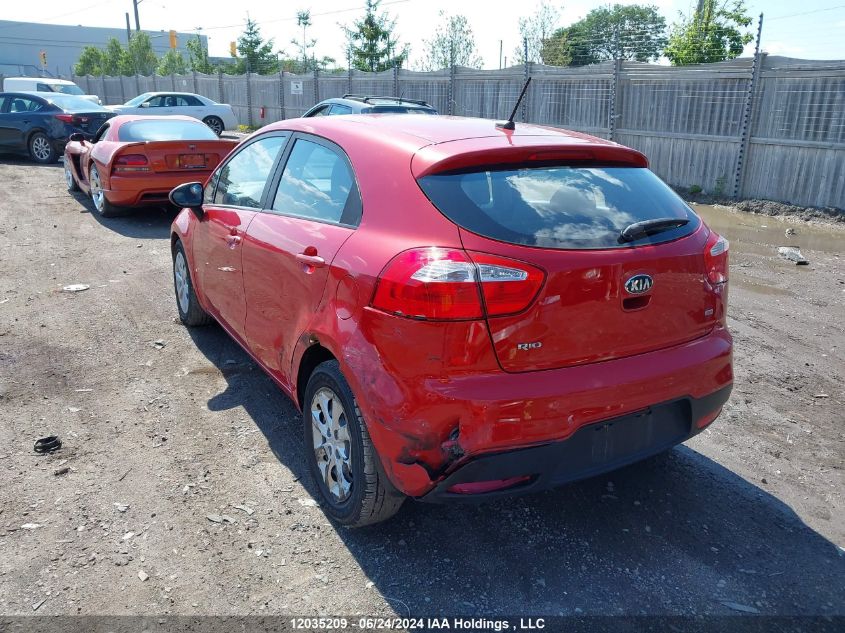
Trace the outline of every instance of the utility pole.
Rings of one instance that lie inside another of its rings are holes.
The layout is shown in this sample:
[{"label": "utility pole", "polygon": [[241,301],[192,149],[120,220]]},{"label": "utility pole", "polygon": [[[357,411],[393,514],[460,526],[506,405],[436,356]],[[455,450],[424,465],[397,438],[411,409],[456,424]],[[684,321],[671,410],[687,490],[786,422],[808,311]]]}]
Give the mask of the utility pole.
[{"label": "utility pole", "polygon": [[125,14],[126,22],[127,42],[128,46],[131,40],[131,36],[130,17],[128,12],[126,12]]},{"label": "utility pole", "polygon": [[499,69],[501,70],[503,66],[502,67],[503,51],[503,40],[500,39],[499,63]]},{"label": "utility pole", "polygon": [[143,0],[132,0],[133,2],[134,13],[135,21],[135,30],[140,31],[138,4]]}]

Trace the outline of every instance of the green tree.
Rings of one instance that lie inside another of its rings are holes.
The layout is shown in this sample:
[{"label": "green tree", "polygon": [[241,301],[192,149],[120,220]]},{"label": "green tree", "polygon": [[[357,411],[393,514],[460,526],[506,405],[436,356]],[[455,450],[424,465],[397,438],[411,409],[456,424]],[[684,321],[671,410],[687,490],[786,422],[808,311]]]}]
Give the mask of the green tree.
[{"label": "green tree", "polygon": [[751,25],[752,21],[742,0],[704,0],[700,10],[696,10],[689,19],[681,15],[681,21],[673,25],[665,55],[673,65],[682,65],[717,62],[735,58],[741,54],[745,45],[753,39],[751,34],[745,30]]},{"label": "green tree", "polygon": [[569,65],[580,66],[615,59],[632,60],[644,62],[659,59],[667,40],[665,35],[666,25],[665,20],[656,7],[647,5],[616,5],[592,9],[583,19],[557,31],[543,46],[550,56],[570,57]]},{"label": "green tree", "polygon": [[277,55],[274,51],[274,43],[272,39],[266,41],[261,37],[259,25],[248,17],[247,18],[245,29],[237,41],[237,49],[238,55],[232,69],[236,74],[243,74],[248,70],[253,73],[270,74],[278,71],[278,62]]},{"label": "green tree", "polygon": [[186,43],[189,58],[188,61],[191,70],[206,74],[211,74],[214,70],[213,65],[210,63],[207,48],[203,45],[202,40],[198,34],[196,38],[190,38]]},{"label": "green tree", "polygon": [[472,29],[469,25],[466,17],[462,15],[450,15],[444,11],[440,11],[441,21],[432,39],[424,41],[424,57],[421,65],[424,70],[437,70],[449,67],[453,65],[475,68],[480,68],[482,64],[481,59],[478,54]]},{"label": "green tree", "polygon": [[94,46],[88,46],[84,47],[77,62],[74,66],[74,75],[99,75],[103,74],[104,58],[104,54],[102,50]]},{"label": "green tree", "polygon": [[143,75],[153,75],[158,65],[158,59],[153,50],[151,42],[148,34],[143,32],[136,32],[131,35],[128,47],[128,54],[131,68],[131,72]]},{"label": "green tree", "polygon": [[354,22],[352,27],[343,27],[348,41],[348,53],[352,67],[362,71],[379,72],[397,66],[401,66],[408,58],[408,45],[398,45],[398,38],[394,36],[395,20],[391,20],[387,14],[378,11],[381,0],[367,0],[364,17]]},{"label": "green tree", "polygon": [[[544,48],[544,44],[553,34],[559,22],[560,11],[546,0],[541,0],[534,14],[528,17],[523,17],[519,19],[520,44],[514,51],[513,59],[520,64],[527,62],[551,63],[544,58],[544,51],[551,52]],[[525,59],[526,42],[528,55]]]},{"label": "green tree", "polygon": [[176,49],[170,49],[160,58],[156,73],[160,75],[181,74],[186,74],[188,70],[188,65],[180,52]]},{"label": "green tree", "polygon": [[131,74],[131,60],[128,52],[120,43],[116,38],[110,38],[103,53],[103,63],[102,70],[103,74],[113,76],[126,75]]}]

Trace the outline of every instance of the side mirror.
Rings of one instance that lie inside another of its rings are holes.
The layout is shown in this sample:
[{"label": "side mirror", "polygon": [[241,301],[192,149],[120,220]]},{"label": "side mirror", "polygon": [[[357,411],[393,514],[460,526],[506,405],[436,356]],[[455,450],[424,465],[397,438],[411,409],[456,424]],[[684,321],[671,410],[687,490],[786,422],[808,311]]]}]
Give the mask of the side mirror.
[{"label": "side mirror", "polygon": [[169,197],[172,204],[179,208],[190,208],[200,219],[203,215],[202,203],[203,201],[203,185],[199,182],[192,182],[180,185],[176,187],[170,192]]},{"label": "side mirror", "polygon": [[72,133],[69,137],[69,141],[74,142],[84,142],[85,139],[83,134],[78,132],[74,132],[76,133]]},{"label": "side mirror", "polygon": [[148,102],[144,102],[138,105],[140,106],[137,107],[144,108],[148,108],[150,107],[150,103]]}]

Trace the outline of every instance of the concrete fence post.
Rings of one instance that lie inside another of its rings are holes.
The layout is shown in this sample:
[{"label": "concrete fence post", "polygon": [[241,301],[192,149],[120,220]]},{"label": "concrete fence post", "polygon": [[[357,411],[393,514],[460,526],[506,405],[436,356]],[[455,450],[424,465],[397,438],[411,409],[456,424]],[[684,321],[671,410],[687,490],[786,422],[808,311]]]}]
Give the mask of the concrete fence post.
[{"label": "concrete fence post", "polygon": [[248,68],[245,75],[246,87],[246,93],[248,116],[248,124],[251,128],[254,125],[252,103],[251,78],[251,73]]},{"label": "concrete fence post", "polygon": [[171,88],[175,93],[176,89],[176,82],[175,73],[171,73]]},{"label": "concrete fence post", "polygon": [[[524,58],[523,56],[524,70],[524,82],[527,82],[531,74],[531,63],[528,59],[528,38],[524,38],[523,43],[523,50]],[[527,121],[528,106],[531,90],[529,89],[526,93],[521,106],[521,117],[523,122]]]},{"label": "concrete fence post", "polygon": [[158,91],[158,83],[157,76],[154,72],[151,76],[153,80],[153,91]]},{"label": "concrete fence post", "polygon": [[137,96],[141,94],[140,83],[140,76],[137,72],[135,75],[135,96]]},{"label": "concrete fence post", "polygon": [[455,87],[456,79],[456,67],[453,63],[450,66],[450,74],[448,88],[447,92],[448,108],[448,115],[455,115],[454,108]]},{"label": "concrete fence post", "polygon": [[198,86],[198,82],[197,71],[193,69],[192,73],[193,87],[193,91],[196,95],[197,94],[199,93]]},{"label": "concrete fence post", "polygon": [[218,103],[225,103],[224,87],[223,76],[223,72],[221,68],[218,68]]},{"label": "concrete fence post", "polygon": [[121,99],[121,103],[125,103],[127,101],[126,96],[124,84],[124,79],[123,75],[120,75],[119,80],[120,78]]},{"label": "concrete fence post", "polygon": [[393,69],[393,97],[400,97],[399,84],[399,69],[398,65],[394,64]]},{"label": "concrete fence post", "polygon": [[740,133],[740,144],[737,156],[732,193],[734,198],[739,198],[743,190],[747,160],[751,137],[753,133],[756,95],[758,88],[760,71],[767,53],[758,53],[753,57],[751,72],[745,99],[742,122]]},{"label": "concrete fence post", "polygon": [[622,59],[614,59],[614,64],[610,90],[610,95],[608,111],[608,137],[610,141],[617,141],[618,113],[622,110],[619,106],[619,91],[620,77],[622,69]]},{"label": "concrete fence post", "polygon": [[103,73],[101,76],[102,95],[102,99],[103,103],[109,103],[109,102],[106,90],[105,76]]},{"label": "concrete fence post", "polygon": [[280,64],[279,69],[279,100],[280,116],[281,120],[286,119],[285,104],[284,76],[284,72]]},{"label": "concrete fence post", "polygon": [[319,94],[319,69],[315,68],[313,72],[314,86],[314,102],[315,104],[320,101]]}]

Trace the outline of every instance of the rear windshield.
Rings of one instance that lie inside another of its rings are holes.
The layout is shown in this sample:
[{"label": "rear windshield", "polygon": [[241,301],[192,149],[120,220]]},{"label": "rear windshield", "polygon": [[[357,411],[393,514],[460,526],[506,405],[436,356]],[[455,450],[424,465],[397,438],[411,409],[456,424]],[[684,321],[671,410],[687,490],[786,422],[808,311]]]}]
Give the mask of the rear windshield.
[{"label": "rear windshield", "polygon": [[42,95],[44,99],[67,112],[102,112],[107,111],[107,109],[91,101],[78,96],[64,95],[56,93],[49,96]]},{"label": "rear windshield", "polygon": [[198,141],[203,140],[218,140],[217,135],[206,125],[199,121],[167,120],[149,119],[127,122],[120,126],[118,136],[120,141],[141,141],[192,140]]},{"label": "rear windshield", "polygon": [[[700,220],[676,194],[648,169],[634,167],[554,166],[545,167],[435,174],[419,179],[420,186],[431,201],[446,217],[463,228],[486,237],[515,244],[558,249],[590,249],[626,247],[670,241],[691,233],[700,225]],[[679,219],[688,221],[685,225],[649,234],[638,233],[635,239],[620,239],[621,232],[632,224],[653,219]]]}]

